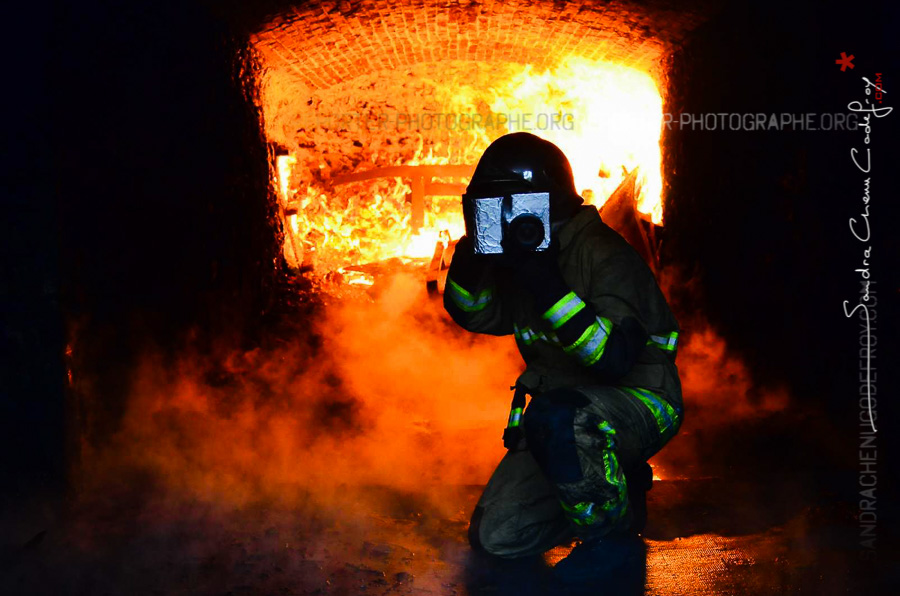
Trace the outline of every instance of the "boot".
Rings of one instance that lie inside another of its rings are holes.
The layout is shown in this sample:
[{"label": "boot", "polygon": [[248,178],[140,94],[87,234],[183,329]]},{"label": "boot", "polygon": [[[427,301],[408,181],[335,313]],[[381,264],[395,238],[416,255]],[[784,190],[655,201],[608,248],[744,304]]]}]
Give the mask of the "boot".
[{"label": "boot", "polygon": [[616,577],[630,575],[629,570],[639,569],[645,564],[643,539],[630,531],[626,530],[606,535],[600,538],[589,538],[574,548],[569,555],[555,566],[552,571],[555,581],[571,589],[607,585]]},{"label": "boot", "polygon": [[629,503],[628,520],[609,534],[599,538],[594,537],[586,538],[580,545],[576,546],[568,556],[557,564],[553,570],[553,577],[560,583],[571,589],[588,587],[598,585],[608,585],[613,577],[630,575],[627,570],[639,570],[644,563],[645,546],[640,534],[644,529],[647,519],[646,492],[652,488],[652,470],[648,463],[644,463],[625,473]]},{"label": "boot", "polygon": [[641,534],[646,526],[647,518],[647,508],[646,495],[647,491],[651,490],[653,477],[652,469],[648,463],[644,463],[626,472],[625,476],[628,493],[629,504],[633,515],[630,531],[635,534]]}]

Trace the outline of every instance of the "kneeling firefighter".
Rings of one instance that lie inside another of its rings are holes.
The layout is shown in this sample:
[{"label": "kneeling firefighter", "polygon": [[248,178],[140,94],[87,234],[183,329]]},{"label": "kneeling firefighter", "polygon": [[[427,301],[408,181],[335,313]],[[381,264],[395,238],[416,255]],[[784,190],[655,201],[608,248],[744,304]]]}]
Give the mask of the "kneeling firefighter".
[{"label": "kneeling firefighter", "polygon": [[583,540],[556,568],[557,573],[579,574],[579,560],[588,560],[596,573],[598,553],[613,566],[617,541],[634,540],[646,521],[645,494],[653,480],[647,460],[678,432],[683,416],[681,388],[675,361],[679,327],[647,264],[625,240],[602,221],[595,206],[585,206],[576,191],[570,164],[558,146],[527,133],[512,133],[497,139],[482,155],[463,199],[467,233],[458,243],[448,274],[443,304],[455,322],[470,332],[513,336],[527,367],[518,379],[504,442],[508,450],[491,478],[472,516],[468,535],[473,548],[507,559],[535,555],[578,536]]}]

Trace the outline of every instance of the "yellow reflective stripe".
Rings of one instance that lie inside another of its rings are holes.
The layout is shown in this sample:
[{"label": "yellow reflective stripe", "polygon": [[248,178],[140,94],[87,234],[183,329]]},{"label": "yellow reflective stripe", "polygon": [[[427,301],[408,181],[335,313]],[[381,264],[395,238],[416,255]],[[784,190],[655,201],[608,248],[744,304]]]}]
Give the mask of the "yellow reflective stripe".
[{"label": "yellow reflective stripe", "polygon": [[605,346],[612,328],[612,322],[608,319],[604,317],[597,317],[602,330],[602,336],[598,335],[596,341],[591,343],[596,343],[593,350],[584,362],[586,366],[590,366],[597,362],[602,357]]},{"label": "yellow reflective stripe", "polygon": [[581,502],[573,506],[569,505],[560,499],[561,506],[569,519],[578,525],[594,525],[600,518],[600,512],[596,510],[594,502]]},{"label": "yellow reflective stripe", "polygon": [[590,366],[597,362],[602,356],[612,327],[611,321],[603,317],[597,317],[594,323],[586,329],[580,337],[573,344],[563,349],[568,353],[574,352],[584,366]]},{"label": "yellow reflective stripe", "polygon": [[530,345],[536,341],[540,338],[540,334],[534,332],[528,327],[520,328],[514,323],[514,334],[517,338],[522,340],[525,345]]},{"label": "yellow reflective stripe", "polygon": [[574,343],[569,346],[564,348],[564,351],[568,353],[577,350],[591,337],[600,329],[599,323],[596,320],[592,325],[588,326],[579,338]]},{"label": "yellow reflective stripe", "polygon": [[678,415],[672,407],[663,399],[649,390],[643,388],[619,387],[639,399],[651,412],[657,423],[660,434],[664,434],[676,426],[678,421]]},{"label": "yellow reflective stripe", "polygon": [[457,307],[466,312],[477,312],[483,310],[491,302],[493,295],[492,289],[488,288],[480,292],[477,296],[472,294],[453,280],[448,277],[447,284],[451,299]]},{"label": "yellow reflective stripe", "polygon": [[598,429],[603,432],[606,438],[607,448],[614,448],[616,445],[616,431],[607,420],[602,420],[598,425]]},{"label": "yellow reflective stripe", "polygon": [[562,345],[555,333],[546,334],[540,331],[534,331],[528,327],[520,328],[514,323],[514,334],[517,339],[521,339],[525,345],[530,345],[534,343],[538,340],[542,340],[553,345],[561,346]]},{"label": "yellow reflective stripe", "polygon": [[665,351],[673,352],[677,349],[678,333],[674,331],[668,334],[660,336],[658,335],[650,335],[647,344],[649,345],[653,345]]},{"label": "yellow reflective stripe", "polygon": [[554,330],[559,328],[585,307],[585,303],[573,292],[571,291],[558,301],[541,316],[550,322]]},{"label": "yellow reflective stripe", "polygon": [[604,453],[604,469],[606,482],[616,489],[616,496],[605,503],[601,507],[606,514],[610,522],[615,522],[625,513],[627,504],[627,487],[614,450],[606,450]]},{"label": "yellow reflective stripe", "polygon": [[628,501],[627,496],[627,487],[616,456],[614,451],[608,450],[603,453],[604,469],[604,479],[615,491],[615,496],[598,507],[592,502],[581,502],[571,506],[560,499],[561,505],[567,517],[575,524],[585,526],[598,524],[598,522],[615,523],[626,513]]},{"label": "yellow reflective stripe", "polygon": [[548,336],[542,333],[540,335],[543,340],[553,345],[562,346],[561,342],[556,334],[551,332]]},{"label": "yellow reflective stripe", "polygon": [[614,523],[624,515],[627,509],[627,486],[615,452],[616,440],[616,431],[608,421],[602,419],[597,427],[606,437],[606,447],[603,453],[604,477],[605,482],[615,490],[615,495],[610,499],[598,507],[593,502],[581,502],[573,506],[561,501],[562,507],[568,518],[577,525],[593,525],[599,522]]},{"label": "yellow reflective stripe", "polygon": [[509,417],[508,423],[508,427],[516,427],[520,425],[523,411],[523,408],[512,408]]}]

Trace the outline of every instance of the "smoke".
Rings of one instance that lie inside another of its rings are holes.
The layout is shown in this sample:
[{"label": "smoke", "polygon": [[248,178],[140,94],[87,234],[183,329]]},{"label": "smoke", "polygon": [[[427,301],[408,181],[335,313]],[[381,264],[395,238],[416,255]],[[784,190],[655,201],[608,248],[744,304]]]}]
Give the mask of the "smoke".
[{"label": "smoke", "polygon": [[[84,489],[64,541],[44,556],[56,572],[50,577],[37,566],[19,585],[50,585],[43,593],[96,592],[143,585],[146,593],[225,593],[253,583],[266,593],[360,592],[362,586],[381,589],[415,580],[416,588],[445,594],[459,581],[466,563],[465,531],[472,504],[504,452],[501,439],[511,397],[509,387],[523,366],[512,339],[469,334],[451,323],[438,302],[427,295],[421,276],[397,271],[379,276],[374,286],[355,297],[322,297],[326,304],[281,325],[257,348],[211,356],[186,349],[175,363],[159,354],[147,354],[135,374],[121,427],[110,444],[83,457]],[[683,329],[678,357],[687,413],[680,433],[652,461],[656,475],[666,480],[709,476],[711,459],[728,466],[733,455],[748,451],[743,439],[723,443],[733,425],[760,418],[787,406],[786,393],[757,388],[750,372],[698,313],[682,307],[695,302],[694,289],[673,271],[663,270],[660,278]]]},{"label": "smoke", "polygon": [[788,403],[788,392],[782,387],[764,387],[759,385],[739,354],[729,349],[727,342],[707,319],[702,309],[703,300],[701,288],[697,285],[697,277],[676,266],[668,266],[659,271],[659,284],[679,322],[681,330],[677,358],[684,399],[696,422],[703,425],[725,425],[740,419],[766,415],[784,409]]},{"label": "smoke", "polygon": [[[440,512],[448,487],[484,484],[503,453],[501,436],[509,405],[509,388],[523,366],[512,339],[468,334],[449,321],[438,301],[427,295],[420,276],[397,271],[382,277],[364,298],[338,300],[319,310],[307,321],[296,321],[289,339],[270,347],[212,357],[186,352],[174,365],[149,354],[137,370],[123,423],[111,446],[86,458],[87,477],[99,486],[137,471],[153,479],[153,486],[163,495],[241,506],[262,501],[294,505],[302,502],[325,508],[348,498],[379,493],[372,486],[419,495]],[[678,360],[687,414],[681,434],[689,436],[699,429],[721,429],[742,420],[766,416],[788,406],[785,390],[758,388],[750,371],[699,313],[676,308],[682,329]],[[695,290],[673,271],[661,271],[661,284],[676,306],[690,303]],[[660,455],[672,464],[683,465],[701,458],[696,441],[678,439]]]},{"label": "smoke", "polygon": [[437,301],[428,297],[420,277],[401,272],[382,280],[367,299],[343,300],[320,310],[311,322],[297,321],[295,337],[276,348],[254,350],[213,358],[187,353],[173,366],[154,356],[147,356],[137,372],[122,426],[110,447],[87,457],[86,474],[99,487],[138,471],[153,478],[153,486],[166,496],[242,506],[262,501],[292,505],[310,502],[319,508],[348,498],[358,488],[371,495],[374,486],[421,494],[440,510],[441,494],[449,485],[484,484],[503,453],[501,437],[510,399],[509,388],[522,366],[512,339],[470,335],[452,324]]},{"label": "smoke", "polygon": [[697,318],[692,321],[692,327],[685,332],[685,340],[678,355],[680,376],[686,400],[694,407],[699,420],[706,425],[726,424],[742,418],[761,416],[782,410],[788,405],[788,395],[785,388],[762,388],[756,384],[750,372],[740,357],[730,352],[725,341],[707,322]]},{"label": "smoke", "polygon": [[740,355],[730,349],[727,342],[707,319],[702,309],[702,293],[694,277],[679,267],[669,266],[658,272],[659,284],[679,322],[681,328],[676,363],[678,367],[685,407],[684,421],[679,433],[652,461],[655,473],[663,478],[682,477],[708,473],[713,461],[721,460],[716,451],[721,451],[723,438],[739,425],[757,425],[768,417],[783,411],[791,404],[787,388],[762,386],[758,383]]}]

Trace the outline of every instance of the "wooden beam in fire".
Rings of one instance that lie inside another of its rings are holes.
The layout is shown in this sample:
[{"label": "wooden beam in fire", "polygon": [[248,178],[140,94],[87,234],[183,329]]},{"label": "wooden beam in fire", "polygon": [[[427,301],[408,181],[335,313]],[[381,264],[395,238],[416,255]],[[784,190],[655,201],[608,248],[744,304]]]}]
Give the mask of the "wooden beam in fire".
[{"label": "wooden beam in fire", "polygon": [[658,244],[655,231],[656,226],[651,223],[638,212],[636,198],[640,189],[638,182],[638,168],[634,168],[600,208],[599,212],[604,222],[623,237],[638,253],[647,263],[654,273],[658,273]]},{"label": "wooden beam in fire", "polygon": [[474,171],[475,165],[406,165],[384,167],[335,177],[333,181],[334,185],[339,185],[381,178],[394,177],[408,178],[411,182],[411,191],[410,195],[411,209],[410,225],[415,233],[424,226],[424,200],[426,196],[447,196],[462,195],[467,185],[460,183],[446,183],[434,182],[431,178],[470,178]]}]

